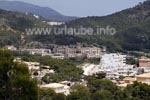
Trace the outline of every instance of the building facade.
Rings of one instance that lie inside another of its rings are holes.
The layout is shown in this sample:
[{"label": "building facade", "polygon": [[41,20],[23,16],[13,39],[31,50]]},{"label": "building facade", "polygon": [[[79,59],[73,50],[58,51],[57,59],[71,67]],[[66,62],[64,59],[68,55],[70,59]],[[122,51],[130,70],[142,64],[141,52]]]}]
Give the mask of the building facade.
[{"label": "building facade", "polygon": [[49,84],[41,85],[40,88],[45,89],[51,89],[49,88],[54,89],[55,92],[58,93],[62,93],[66,95],[69,95],[70,93],[70,87],[69,86],[58,83],[51,83]]},{"label": "building facade", "polygon": [[64,54],[66,58],[70,58],[83,57],[90,59],[91,58],[100,58],[103,53],[102,49],[97,47],[82,47],[78,46],[74,47],[63,46],[59,47],[53,49],[54,53],[60,53]]},{"label": "building facade", "polygon": [[110,54],[104,54],[101,59],[100,62],[99,66],[99,70],[102,72],[105,72],[106,74],[106,78],[111,79],[117,79],[121,77],[121,76],[125,77],[128,76],[132,76],[136,75],[137,71],[135,69],[134,71],[133,65],[130,65],[126,64],[126,55],[124,55],[117,53],[112,53]]},{"label": "building facade", "polygon": [[143,83],[149,84],[150,86],[150,73],[143,73],[145,74],[137,75],[136,77],[137,81]]},{"label": "building facade", "polygon": [[141,57],[139,60],[139,67],[150,67],[150,58],[145,57]]}]

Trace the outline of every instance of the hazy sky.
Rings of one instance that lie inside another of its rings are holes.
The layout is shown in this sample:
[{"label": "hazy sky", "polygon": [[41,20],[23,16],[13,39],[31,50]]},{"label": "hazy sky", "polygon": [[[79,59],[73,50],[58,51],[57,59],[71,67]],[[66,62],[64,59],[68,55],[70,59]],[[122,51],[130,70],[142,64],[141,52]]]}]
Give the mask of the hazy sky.
[{"label": "hazy sky", "polygon": [[[136,5],[140,2],[146,1],[144,0],[18,0],[18,1],[22,1],[27,2],[38,5],[46,7],[50,7],[65,15],[74,16],[102,16],[110,14],[124,9],[132,7]],[[17,0],[10,0],[12,1],[16,1]]]}]

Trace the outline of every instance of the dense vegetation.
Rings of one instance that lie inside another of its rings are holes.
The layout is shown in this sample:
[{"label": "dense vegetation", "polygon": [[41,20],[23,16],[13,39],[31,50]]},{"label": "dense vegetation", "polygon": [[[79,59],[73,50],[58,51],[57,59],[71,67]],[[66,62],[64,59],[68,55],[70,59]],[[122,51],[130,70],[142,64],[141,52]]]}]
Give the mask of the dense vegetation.
[{"label": "dense vegetation", "polygon": [[16,45],[20,43],[20,34],[18,33],[13,33],[10,31],[5,32],[7,31],[0,31],[0,47],[7,45],[11,45],[14,44],[17,48],[18,46]]},{"label": "dense vegetation", "polygon": [[18,47],[19,47],[20,44],[21,46],[21,34],[26,31],[24,30],[27,28],[37,27],[41,27],[48,26],[39,19],[37,19],[31,14],[26,15],[26,14],[16,12],[12,12],[3,10],[0,9],[0,47],[7,45],[14,45]]},{"label": "dense vegetation", "polygon": [[68,60],[55,59],[48,56],[43,57],[35,56],[29,56],[31,57],[27,56],[29,57],[23,57],[23,60],[28,61],[37,61],[41,63],[39,64],[46,65],[50,66],[50,69],[52,69],[56,72],[55,73],[51,73],[44,75],[46,76],[42,78],[42,82],[43,81],[47,83],[57,82],[69,80],[67,81],[80,81],[81,78],[83,74],[83,70],[79,68],[77,68],[75,64],[72,61]]},{"label": "dense vegetation", "polygon": [[14,62],[13,61],[13,57],[11,53],[7,51],[1,50],[0,51],[0,83],[0,100],[37,100],[38,96],[38,91],[37,93],[38,88],[36,82],[37,81],[31,80],[29,71],[26,65]]}]

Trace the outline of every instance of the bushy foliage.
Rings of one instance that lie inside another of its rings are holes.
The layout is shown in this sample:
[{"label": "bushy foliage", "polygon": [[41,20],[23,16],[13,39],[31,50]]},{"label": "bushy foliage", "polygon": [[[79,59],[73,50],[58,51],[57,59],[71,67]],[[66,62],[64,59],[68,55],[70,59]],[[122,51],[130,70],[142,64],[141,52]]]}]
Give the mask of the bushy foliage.
[{"label": "bushy foliage", "polygon": [[51,67],[48,69],[52,69],[56,72],[54,73],[46,74],[42,79],[43,81],[47,83],[54,82],[58,82],[67,80],[70,81],[80,81],[81,77],[82,77],[83,71],[82,69],[76,67],[76,63],[75,65],[72,61],[64,59],[65,60],[59,59],[55,59],[48,56],[43,57],[35,56],[32,56],[28,57],[23,57],[23,60],[28,61],[37,61],[41,63],[43,65],[47,65]]},{"label": "bushy foliage", "polygon": [[0,82],[0,100],[37,100],[38,94],[37,89],[38,91],[38,88],[36,82],[36,81],[30,79],[30,76],[29,71],[26,65],[14,62],[13,63],[13,58],[12,54],[8,51],[0,50]]}]

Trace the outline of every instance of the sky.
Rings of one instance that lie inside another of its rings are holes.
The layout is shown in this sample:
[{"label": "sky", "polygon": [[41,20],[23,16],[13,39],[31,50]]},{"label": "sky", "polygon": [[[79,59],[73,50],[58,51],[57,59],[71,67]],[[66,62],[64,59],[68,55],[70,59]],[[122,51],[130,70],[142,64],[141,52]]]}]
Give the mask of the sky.
[{"label": "sky", "polygon": [[[129,8],[133,7],[141,2],[146,1],[144,0],[16,0],[18,1],[22,1],[38,5],[44,7],[49,7],[57,11],[62,14],[70,16],[76,16],[80,17],[93,16],[103,16],[111,14],[115,12],[116,12]],[[15,0],[9,0],[12,1],[17,1]]]}]

